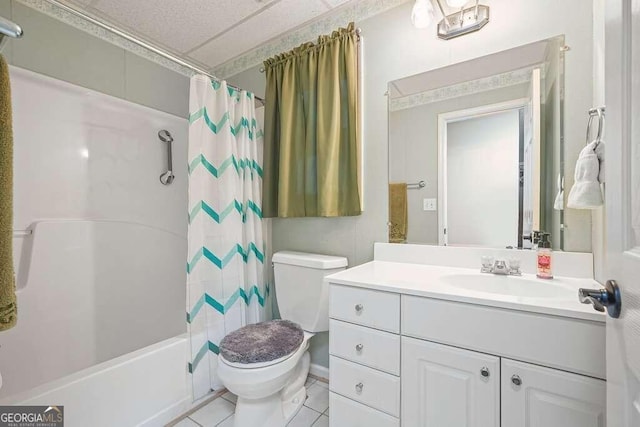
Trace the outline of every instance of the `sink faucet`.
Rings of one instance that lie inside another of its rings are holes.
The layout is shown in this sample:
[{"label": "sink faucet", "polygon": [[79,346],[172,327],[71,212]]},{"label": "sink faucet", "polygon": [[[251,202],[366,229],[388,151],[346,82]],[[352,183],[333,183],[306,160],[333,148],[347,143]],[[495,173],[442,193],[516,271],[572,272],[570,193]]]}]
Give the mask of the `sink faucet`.
[{"label": "sink faucet", "polygon": [[493,257],[487,256],[483,256],[481,262],[482,260],[482,264],[481,273],[490,273],[498,275],[521,275],[520,264],[520,260],[514,258],[507,261],[503,259],[493,259]]},{"label": "sink faucet", "polygon": [[498,260],[495,260],[491,271],[493,274],[502,275],[508,275],[509,273],[509,267],[507,266],[507,262],[504,260],[496,259]]}]

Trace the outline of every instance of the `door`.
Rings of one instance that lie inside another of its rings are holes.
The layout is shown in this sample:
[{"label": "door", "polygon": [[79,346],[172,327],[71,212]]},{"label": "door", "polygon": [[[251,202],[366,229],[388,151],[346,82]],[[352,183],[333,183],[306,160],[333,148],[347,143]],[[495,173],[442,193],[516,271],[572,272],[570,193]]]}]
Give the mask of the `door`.
[{"label": "door", "polygon": [[606,239],[607,243],[606,266],[607,279],[615,279],[622,293],[622,309],[619,319],[607,318],[607,415],[608,427],[640,427],[640,0],[606,0],[605,53],[605,93],[607,122],[606,131],[606,208],[607,224]]},{"label": "door", "polygon": [[500,358],[483,354],[402,336],[402,379],[402,407],[401,418],[403,427],[498,427],[500,423]]},{"label": "door", "polygon": [[501,373],[502,407],[502,426],[538,427],[605,427],[606,391],[605,381],[552,369],[506,359],[502,359]]}]

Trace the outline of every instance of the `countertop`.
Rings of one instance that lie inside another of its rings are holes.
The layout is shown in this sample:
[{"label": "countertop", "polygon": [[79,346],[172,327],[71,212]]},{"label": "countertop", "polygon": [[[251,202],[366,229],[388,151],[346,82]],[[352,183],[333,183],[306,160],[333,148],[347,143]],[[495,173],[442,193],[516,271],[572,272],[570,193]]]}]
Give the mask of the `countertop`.
[{"label": "countertop", "polygon": [[[324,279],[331,283],[417,296],[515,310],[601,322],[605,322],[606,314],[595,311],[591,305],[581,304],[578,299],[578,288],[602,288],[599,283],[591,279],[581,279],[565,277],[555,277],[550,280],[538,279],[535,275],[527,274],[520,276],[500,276],[482,273],[477,269],[461,268],[382,261],[372,261],[328,276]],[[495,277],[496,280],[507,281],[525,280],[525,286],[553,286],[560,295],[547,298],[491,293],[455,286],[447,282],[447,275],[470,275]]]}]

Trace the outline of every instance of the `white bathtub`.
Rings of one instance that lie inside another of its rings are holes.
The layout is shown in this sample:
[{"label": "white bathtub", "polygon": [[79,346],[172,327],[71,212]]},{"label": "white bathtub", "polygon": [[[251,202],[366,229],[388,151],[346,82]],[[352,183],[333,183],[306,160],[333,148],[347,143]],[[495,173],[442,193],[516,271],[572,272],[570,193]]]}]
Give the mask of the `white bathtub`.
[{"label": "white bathtub", "polygon": [[163,426],[192,407],[191,388],[188,383],[187,366],[187,333],[77,372],[73,374],[11,397],[0,400],[0,405],[64,405],[65,427],[114,427],[143,426],[148,427]]}]

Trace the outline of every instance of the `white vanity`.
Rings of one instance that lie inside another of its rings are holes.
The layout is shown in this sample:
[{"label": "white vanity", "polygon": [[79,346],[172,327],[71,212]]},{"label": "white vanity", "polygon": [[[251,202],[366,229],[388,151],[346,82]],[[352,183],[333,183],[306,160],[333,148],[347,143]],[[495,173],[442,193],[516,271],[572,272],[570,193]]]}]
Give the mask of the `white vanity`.
[{"label": "white vanity", "polygon": [[521,258],[524,273],[522,277],[487,275],[479,272],[480,256],[491,250],[413,245],[376,244],[375,261],[329,276],[330,290],[330,422],[333,427],[391,427],[395,426],[466,427],[603,427],[605,423],[606,393],[605,388],[605,316],[578,301],[578,287],[600,287],[591,278],[591,254],[556,253],[556,279],[547,282],[532,275],[534,264],[531,251],[493,251],[495,256],[515,254]]}]

